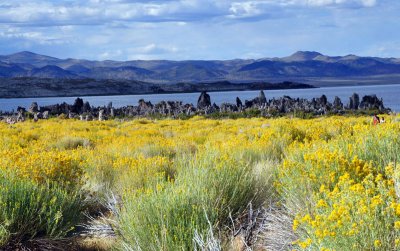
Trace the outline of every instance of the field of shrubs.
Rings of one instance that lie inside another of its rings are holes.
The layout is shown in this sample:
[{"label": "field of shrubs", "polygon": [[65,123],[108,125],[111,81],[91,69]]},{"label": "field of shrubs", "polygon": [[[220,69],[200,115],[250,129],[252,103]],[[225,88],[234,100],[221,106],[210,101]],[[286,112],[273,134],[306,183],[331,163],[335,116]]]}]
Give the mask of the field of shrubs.
[{"label": "field of shrubs", "polygon": [[28,121],[12,125],[0,124],[0,249],[13,250],[20,248],[47,250],[287,250],[395,250],[400,248],[400,117],[385,115],[386,123],[373,125],[371,117],[334,117],[308,119],[286,118],[209,119],[197,117],[186,120],[153,120],[139,119],[128,121],[80,121],[55,118],[36,122]]}]

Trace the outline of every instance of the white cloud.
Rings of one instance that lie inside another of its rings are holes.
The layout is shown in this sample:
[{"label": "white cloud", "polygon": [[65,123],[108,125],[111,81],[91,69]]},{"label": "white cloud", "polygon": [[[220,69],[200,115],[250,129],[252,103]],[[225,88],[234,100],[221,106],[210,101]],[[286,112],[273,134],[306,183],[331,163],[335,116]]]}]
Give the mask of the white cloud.
[{"label": "white cloud", "polygon": [[148,54],[157,54],[174,53],[178,51],[178,48],[174,46],[170,45],[158,45],[154,43],[150,43],[150,44],[140,47],[135,48],[134,51],[135,53]]},{"label": "white cloud", "polygon": [[[26,49],[45,54],[60,56],[99,59],[222,59],[242,57],[251,58],[288,55],[294,51],[302,49],[316,50],[337,53],[357,53],[356,49],[373,41],[400,40],[393,30],[399,30],[398,13],[400,6],[400,1],[396,0],[173,0],[31,0],[0,0],[0,46],[2,54]],[[370,53],[385,53],[383,46]],[[384,3],[395,3],[390,5]]]},{"label": "white cloud", "polygon": [[287,10],[296,11],[294,12],[303,10],[307,8],[322,8],[327,7],[350,8],[372,7],[377,4],[377,0],[257,0],[259,1],[253,0],[249,1],[236,1],[230,4],[229,11],[229,15],[226,17],[233,18],[242,18],[261,17],[265,17],[266,19],[274,17],[282,17],[284,12]]},{"label": "white cloud", "polygon": [[322,7],[327,6],[350,7],[372,7],[377,4],[377,0],[239,0],[235,1],[221,0],[186,0],[152,1],[104,0],[76,1],[26,1],[28,0],[16,1],[6,0],[2,5],[2,9],[0,12],[0,23],[18,23],[26,25],[40,25],[44,26],[105,24],[119,21],[132,22],[151,22],[170,21],[187,22],[201,20],[209,20],[210,18],[217,17],[223,19],[227,17],[237,17],[235,18],[259,16],[270,13],[279,12],[281,8],[296,8],[296,6],[309,7]]},{"label": "white cloud", "polygon": [[240,2],[232,3],[232,4],[229,10],[230,10],[231,14],[230,17],[249,17],[258,15],[262,13],[260,8],[258,8],[259,3],[252,1],[248,1],[250,2]]},{"label": "white cloud", "polygon": [[148,53],[154,51],[156,49],[156,45],[153,43],[148,45],[147,45],[143,47],[139,48],[140,51],[144,53]]},{"label": "white cloud", "polygon": [[24,40],[34,42],[43,45],[48,45],[63,44],[70,43],[70,39],[67,37],[61,35],[59,36],[46,34],[45,32],[39,31],[32,31],[15,27],[9,27],[4,29],[0,33],[0,38],[15,40],[16,39],[20,40]]},{"label": "white cloud", "polygon": [[311,6],[342,6],[347,7],[345,6],[368,7],[372,7],[376,5],[377,1],[378,0],[287,0],[286,2],[292,3],[295,4],[299,4]]},{"label": "white cloud", "polygon": [[98,57],[98,59],[103,60],[107,60],[111,58],[116,58],[120,57],[123,53],[122,50],[118,50],[114,51],[108,51],[101,53]]},{"label": "white cloud", "polygon": [[393,57],[393,55],[400,55],[400,41],[385,41],[387,42],[382,42],[368,46],[367,48],[362,51],[361,50],[362,55],[366,55],[366,56],[370,55],[374,55],[382,57]]}]

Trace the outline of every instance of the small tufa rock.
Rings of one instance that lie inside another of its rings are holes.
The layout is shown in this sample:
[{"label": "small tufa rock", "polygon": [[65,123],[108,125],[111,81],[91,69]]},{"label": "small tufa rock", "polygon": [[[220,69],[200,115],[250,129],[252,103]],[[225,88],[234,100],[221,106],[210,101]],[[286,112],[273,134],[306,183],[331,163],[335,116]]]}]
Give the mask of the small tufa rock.
[{"label": "small tufa rock", "polygon": [[83,99],[79,98],[76,98],[73,105],[71,111],[72,109],[73,114],[74,113],[80,114],[82,112],[84,104]]},{"label": "small tufa rock", "polygon": [[243,106],[242,102],[239,97],[236,97],[236,105],[239,109],[240,108]]},{"label": "small tufa rock", "polygon": [[104,109],[100,109],[102,110],[99,110],[99,114],[98,119],[100,121],[104,121],[105,120],[104,111],[105,113]]},{"label": "small tufa rock", "polygon": [[197,108],[200,109],[204,109],[211,106],[211,99],[209,94],[207,94],[204,90],[200,95],[198,99]]},{"label": "small tufa rock", "polygon": [[322,106],[326,106],[328,102],[326,95],[322,95],[319,99],[319,101],[321,105]]},{"label": "small tufa rock", "polygon": [[222,103],[220,107],[220,112],[237,112],[238,110],[237,106],[233,105],[235,104],[226,103]]},{"label": "small tufa rock", "polygon": [[17,122],[15,118],[16,117],[7,117],[6,119],[6,123],[9,124],[15,124]]},{"label": "small tufa rock", "polygon": [[107,110],[111,110],[109,109],[113,108],[113,106],[112,102],[109,102],[107,106]]},{"label": "small tufa rock", "polygon": [[356,93],[352,93],[354,94],[350,97],[349,104],[349,109],[353,110],[357,110],[359,107],[360,102],[359,99],[359,95]]},{"label": "small tufa rock", "polygon": [[33,114],[38,112],[39,110],[39,108],[37,102],[32,102],[32,103],[29,109],[29,112]]},{"label": "small tufa rock", "polygon": [[265,104],[267,101],[265,94],[264,94],[263,90],[261,90],[259,96],[258,95],[258,100],[259,104]]},{"label": "small tufa rock", "polygon": [[340,98],[337,96],[335,96],[333,104],[333,107],[336,109],[343,109],[343,103],[342,103]]},{"label": "small tufa rock", "polygon": [[25,118],[23,113],[22,110],[19,110],[17,115],[16,122],[21,122],[25,121]]},{"label": "small tufa rock", "polygon": [[245,100],[245,106],[246,108],[257,107],[261,107],[266,105],[267,101],[266,97],[263,91],[261,90],[258,96],[258,97],[255,98],[251,100]]},{"label": "small tufa rock", "polygon": [[68,118],[71,119],[72,119],[76,118],[76,114],[72,112],[69,112],[68,114]]},{"label": "small tufa rock", "polygon": [[44,119],[48,119],[49,117],[49,111],[44,111],[42,114],[42,118]]},{"label": "small tufa rock", "polygon": [[90,112],[91,111],[91,107],[88,101],[87,101],[85,102],[84,103],[82,108],[82,112],[85,113]]}]

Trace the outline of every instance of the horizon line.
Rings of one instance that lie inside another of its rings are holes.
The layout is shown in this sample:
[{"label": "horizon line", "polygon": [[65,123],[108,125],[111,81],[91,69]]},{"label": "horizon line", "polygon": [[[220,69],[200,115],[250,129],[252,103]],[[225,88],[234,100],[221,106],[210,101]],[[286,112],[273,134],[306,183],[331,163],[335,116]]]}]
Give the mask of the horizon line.
[{"label": "horizon line", "polygon": [[341,57],[346,57],[353,56],[363,58],[369,58],[392,59],[397,59],[397,57],[390,57],[368,56],[362,56],[354,54],[338,55],[329,55],[321,53],[317,51],[305,50],[299,50],[287,56],[281,57],[275,56],[271,57],[265,56],[266,57],[250,58],[242,58],[220,59],[184,59],[180,60],[174,59],[130,59],[126,60],[108,59],[91,59],[75,57],[60,58],[58,57],[49,55],[26,50],[25,50],[7,54],[0,54],[0,57],[6,57],[19,54],[26,53],[34,54],[35,55],[48,57],[61,60],[66,60],[71,59],[80,60],[97,61],[101,62],[110,61],[120,62],[139,61],[173,61],[177,62],[192,61],[227,61],[244,60],[242,61],[249,60],[255,60],[278,59],[283,59],[291,57],[298,53],[314,53],[321,54],[317,56],[325,56],[330,58]]}]

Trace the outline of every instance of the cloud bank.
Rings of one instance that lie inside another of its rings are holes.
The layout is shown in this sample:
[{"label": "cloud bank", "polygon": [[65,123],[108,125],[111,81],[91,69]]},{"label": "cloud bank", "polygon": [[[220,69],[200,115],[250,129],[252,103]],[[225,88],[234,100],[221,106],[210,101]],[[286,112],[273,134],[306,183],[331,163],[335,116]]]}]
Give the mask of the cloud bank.
[{"label": "cloud bank", "polygon": [[[61,57],[85,57],[95,59],[196,59],[283,56],[298,50],[319,50],[328,54],[363,53],[370,53],[381,44],[392,44],[391,48],[396,47],[400,40],[394,31],[400,29],[398,15],[400,4],[397,0],[214,0],[83,0],[72,1],[68,0],[48,1],[30,0],[3,0],[0,4],[0,55],[23,50],[29,50]],[[382,56],[388,51],[376,50],[376,55]]]},{"label": "cloud bank", "polygon": [[81,25],[93,25],[124,21],[129,22],[158,22],[181,21],[188,22],[192,21],[205,20],[212,18],[246,17],[264,15],[270,12],[279,12],[282,8],[333,7],[353,8],[372,7],[377,4],[377,0],[269,0],[247,1],[207,0],[191,0],[149,1],[100,0],[82,1],[15,1],[5,0],[0,6],[0,22],[3,23],[37,26]]}]

